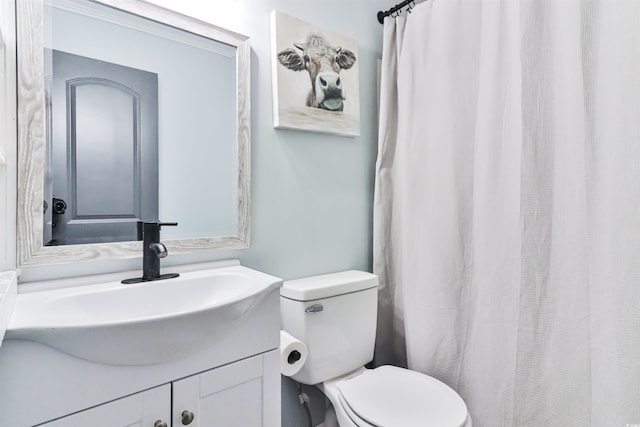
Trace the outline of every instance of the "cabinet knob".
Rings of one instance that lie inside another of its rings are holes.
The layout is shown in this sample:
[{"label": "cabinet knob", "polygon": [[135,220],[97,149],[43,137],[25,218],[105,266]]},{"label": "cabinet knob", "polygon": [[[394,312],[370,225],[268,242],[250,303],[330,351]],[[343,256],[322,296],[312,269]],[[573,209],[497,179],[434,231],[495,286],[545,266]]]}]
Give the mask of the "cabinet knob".
[{"label": "cabinet knob", "polygon": [[185,425],[189,425],[194,419],[194,414],[191,412],[187,410],[186,410],[181,413],[182,420],[182,424]]},{"label": "cabinet knob", "polygon": [[165,422],[161,420],[157,420],[154,424],[154,426],[152,427],[168,427],[168,424]]}]

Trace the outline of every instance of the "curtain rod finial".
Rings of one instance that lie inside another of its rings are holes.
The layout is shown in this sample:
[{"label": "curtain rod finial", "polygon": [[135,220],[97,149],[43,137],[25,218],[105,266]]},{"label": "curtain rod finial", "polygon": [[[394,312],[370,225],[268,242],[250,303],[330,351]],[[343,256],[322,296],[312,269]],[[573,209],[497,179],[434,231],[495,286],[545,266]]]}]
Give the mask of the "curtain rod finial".
[{"label": "curtain rod finial", "polygon": [[385,15],[386,16],[384,12],[380,11],[377,14],[377,19],[380,24],[383,24],[384,20]]}]

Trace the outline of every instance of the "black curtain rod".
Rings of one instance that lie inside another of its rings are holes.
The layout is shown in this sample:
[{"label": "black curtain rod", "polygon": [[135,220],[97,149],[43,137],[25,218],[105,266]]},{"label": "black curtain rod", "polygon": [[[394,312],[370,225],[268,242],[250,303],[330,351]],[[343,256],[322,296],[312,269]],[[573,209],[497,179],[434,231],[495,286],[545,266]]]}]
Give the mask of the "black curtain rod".
[{"label": "black curtain rod", "polygon": [[406,0],[394,6],[386,11],[379,11],[377,14],[377,19],[380,24],[383,24],[384,20],[385,17],[393,14],[399,11],[405,7],[408,6],[412,5],[415,1],[416,0]]}]

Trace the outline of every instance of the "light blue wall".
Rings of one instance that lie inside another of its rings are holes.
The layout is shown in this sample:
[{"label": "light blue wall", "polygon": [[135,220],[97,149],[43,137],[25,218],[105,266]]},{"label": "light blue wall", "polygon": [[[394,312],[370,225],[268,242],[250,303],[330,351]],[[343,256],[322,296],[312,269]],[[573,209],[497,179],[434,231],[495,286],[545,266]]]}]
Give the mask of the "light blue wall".
[{"label": "light blue wall", "polygon": [[[381,55],[382,26],[375,19],[376,12],[393,4],[387,0],[326,0],[322,2],[307,0],[237,0],[219,8],[221,1],[214,2],[222,13],[198,0],[181,1],[179,10],[250,36],[252,50],[252,214],[251,249],[235,252],[244,265],[287,279],[349,269],[371,269],[371,246],[373,175],[377,143],[376,61]],[[269,13],[275,9],[358,40],[359,53],[361,124],[361,137],[353,138],[273,129],[271,83],[271,62]],[[167,6],[172,0],[154,0]]]}]

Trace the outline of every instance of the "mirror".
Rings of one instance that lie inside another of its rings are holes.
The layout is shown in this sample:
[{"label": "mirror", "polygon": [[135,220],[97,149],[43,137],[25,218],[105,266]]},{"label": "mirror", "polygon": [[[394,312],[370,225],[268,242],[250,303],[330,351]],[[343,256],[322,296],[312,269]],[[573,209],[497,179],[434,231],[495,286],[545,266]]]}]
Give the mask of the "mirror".
[{"label": "mirror", "polygon": [[249,246],[249,45],[246,37],[139,0],[22,0],[17,3],[18,53],[18,168],[18,263],[23,266],[97,259],[142,256],[136,228],[137,221],[176,221],[180,226],[163,231],[162,240],[173,253]]}]

